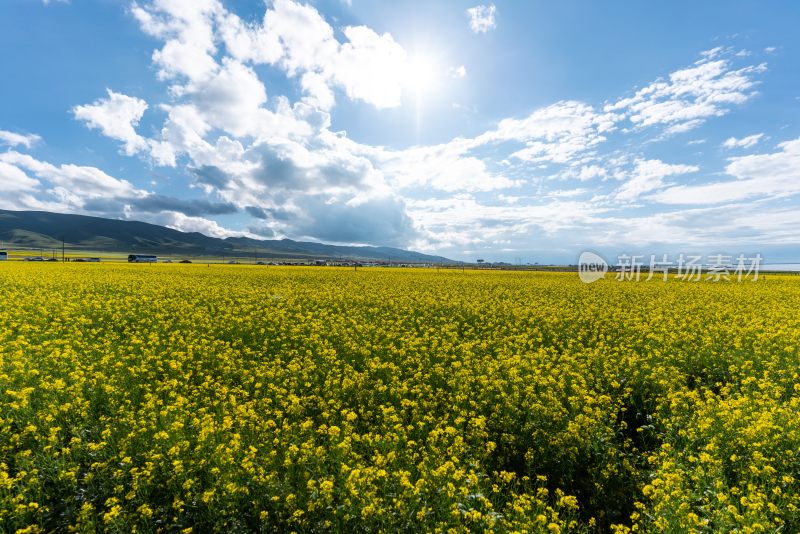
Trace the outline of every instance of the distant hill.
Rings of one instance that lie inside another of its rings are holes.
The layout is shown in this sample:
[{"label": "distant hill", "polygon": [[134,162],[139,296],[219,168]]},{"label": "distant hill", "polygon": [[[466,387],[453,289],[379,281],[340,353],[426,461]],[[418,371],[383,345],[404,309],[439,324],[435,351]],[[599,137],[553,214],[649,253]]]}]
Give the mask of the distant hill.
[{"label": "distant hill", "polygon": [[289,240],[265,240],[240,237],[215,238],[196,232],[188,233],[153,224],[80,215],[33,211],[20,211],[0,210],[0,238],[5,245],[36,248],[61,248],[62,238],[67,244],[89,250],[113,252],[179,254],[202,256],[249,256],[256,252],[262,257],[281,259],[341,259],[420,263],[455,263],[449,259],[391,247],[345,246]]}]

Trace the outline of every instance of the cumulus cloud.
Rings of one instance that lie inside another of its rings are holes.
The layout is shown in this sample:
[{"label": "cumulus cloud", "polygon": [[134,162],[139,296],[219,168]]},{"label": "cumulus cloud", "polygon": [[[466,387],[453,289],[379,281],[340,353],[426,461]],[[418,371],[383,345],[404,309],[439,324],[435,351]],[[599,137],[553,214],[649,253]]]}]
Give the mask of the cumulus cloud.
[{"label": "cumulus cloud", "polygon": [[333,29],[315,8],[286,0],[277,0],[271,9],[265,13],[263,27],[249,30],[257,35],[267,34],[279,41],[280,54],[267,54],[264,62],[280,64],[290,77],[301,76],[303,87],[314,101],[325,109],[329,109],[333,102],[330,92],[331,87],[341,88],[350,99],[363,101],[378,108],[395,107],[400,105],[405,74],[408,70],[408,55],[389,33],[379,34],[365,26],[347,26],[342,29],[346,41],[340,42],[336,39]]},{"label": "cumulus cloud", "polygon": [[[258,143],[247,150],[243,158],[255,164],[246,172],[226,176],[220,194],[240,205],[246,206],[246,211],[255,218],[268,221],[270,231],[299,237],[338,242],[374,244],[400,244],[407,241],[415,232],[413,222],[408,218],[403,201],[391,192],[384,179],[384,173],[377,168],[373,160],[347,146],[340,146],[337,137],[317,139],[313,150],[301,143],[284,140]],[[221,182],[219,173],[211,173],[212,179]]]},{"label": "cumulus cloud", "polygon": [[409,67],[405,50],[388,34],[380,35],[365,26],[345,27],[344,32],[349,41],[342,45],[330,74],[331,78],[344,89],[349,98],[356,100],[362,100],[378,108],[396,107],[401,104],[402,89]]},{"label": "cumulus cloud", "polygon": [[363,101],[379,108],[400,106],[404,76],[408,71],[406,51],[388,34],[379,34],[366,26],[347,26],[342,29],[346,41],[337,40],[333,28],[314,7],[289,0],[277,0],[266,10],[261,23],[246,23],[215,0],[204,0],[187,8],[176,0],[164,0],[143,6],[135,5],[133,12],[144,31],[165,41],[164,46],[153,54],[161,79],[177,81],[172,90],[177,95],[195,91],[217,75],[221,67],[214,57],[219,52],[217,43],[223,44],[231,60],[243,64],[269,64],[281,67],[289,77],[299,79],[302,87],[315,104],[326,110],[333,106],[332,87],[340,88],[350,99]]},{"label": "cumulus cloud", "polygon": [[[169,115],[158,137],[144,138],[136,132],[136,126],[147,108],[145,101],[110,91],[108,98],[75,108],[75,117],[106,135],[122,142],[125,154],[146,153],[159,165],[175,166],[181,156],[188,156],[195,167],[212,165],[222,168],[233,159],[231,153],[217,154],[223,147],[208,138],[210,133],[219,130],[240,144],[239,156],[244,152],[240,142],[241,138],[307,140],[330,127],[329,111],[335,104],[335,89],[341,90],[348,98],[381,108],[399,106],[410,66],[406,51],[388,34],[379,34],[364,26],[349,26],[342,29],[344,41],[337,40],[333,29],[314,7],[287,0],[276,0],[265,12],[262,22],[244,22],[216,0],[205,0],[187,5],[178,0],[160,0],[132,6],[132,12],[143,30],[165,43],[152,54],[161,79],[171,81],[170,92],[173,102],[159,106]],[[304,94],[300,101],[292,103],[284,96],[277,96],[269,102],[266,88],[253,68],[259,64],[269,64],[281,68],[289,78],[296,78]]]},{"label": "cumulus cloud", "polygon": [[257,64],[273,64],[280,60],[284,52],[283,47],[278,33],[265,25],[253,24],[247,24],[234,14],[226,12],[220,16],[218,33],[228,52],[233,59],[242,62],[251,62]]},{"label": "cumulus cloud", "polygon": [[129,96],[107,89],[108,97],[99,99],[91,104],[77,106],[73,108],[73,113],[76,119],[84,122],[88,127],[98,129],[106,136],[123,142],[125,153],[129,156],[147,148],[147,141],[138,134],[135,129],[149,105],[142,99]]},{"label": "cumulus cloud", "polygon": [[723,147],[730,149],[741,148],[750,148],[754,146],[764,137],[764,133],[759,133],[739,139],[732,137],[726,139],[723,143]]},{"label": "cumulus cloud", "polygon": [[369,161],[358,156],[332,150],[328,147],[320,146],[318,150],[311,150],[297,142],[284,141],[254,145],[249,149],[245,157],[256,163],[256,167],[248,175],[254,182],[262,185],[271,191],[308,191],[316,189],[320,191],[349,190],[354,192],[361,188],[369,188],[371,175],[373,168]]},{"label": "cumulus cloud", "polygon": [[214,30],[210,23],[213,18],[223,13],[223,8],[217,0],[199,0],[188,2],[184,0],[160,0],[144,7],[134,3],[131,11],[144,31],[154,37],[165,41],[164,46],[152,54],[153,63],[158,67],[158,77],[163,80],[184,79],[192,83],[198,83],[208,79],[215,73],[218,67],[214,57],[216,50]]},{"label": "cumulus cloud", "polygon": [[496,15],[496,7],[493,3],[488,5],[480,5],[467,9],[466,13],[469,19],[470,29],[475,33],[485,33],[496,28],[495,13]]},{"label": "cumulus cloud", "polygon": [[197,110],[201,112],[204,121],[237,137],[255,134],[259,129],[258,121],[264,116],[262,106],[267,100],[267,94],[264,86],[252,69],[234,61],[225,61],[222,66],[212,78],[192,93],[192,100]]},{"label": "cumulus cloud", "polygon": [[356,197],[345,202],[323,196],[309,196],[304,198],[303,211],[301,216],[294,218],[284,231],[289,231],[294,235],[338,243],[359,243],[403,246],[416,235],[413,222],[406,212],[401,200],[393,196],[389,195],[384,197],[377,197],[360,199]]},{"label": "cumulus cloud", "polygon": [[70,164],[55,165],[12,150],[0,154],[0,204],[6,209],[32,209],[36,210],[84,212],[84,204],[94,199],[112,198],[119,196],[136,197],[145,193],[132,186],[129,182],[117,179],[94,167],[82,166]]}]

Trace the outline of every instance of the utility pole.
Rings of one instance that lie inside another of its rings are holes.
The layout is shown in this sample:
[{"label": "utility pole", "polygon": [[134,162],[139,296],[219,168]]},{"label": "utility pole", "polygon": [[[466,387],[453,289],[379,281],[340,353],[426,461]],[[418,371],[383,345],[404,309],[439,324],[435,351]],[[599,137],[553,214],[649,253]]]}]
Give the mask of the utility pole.
[{"label": "utility pole", "polygon": [[65,262],[65,241],[63,235],[62,238],[62,263]]}]

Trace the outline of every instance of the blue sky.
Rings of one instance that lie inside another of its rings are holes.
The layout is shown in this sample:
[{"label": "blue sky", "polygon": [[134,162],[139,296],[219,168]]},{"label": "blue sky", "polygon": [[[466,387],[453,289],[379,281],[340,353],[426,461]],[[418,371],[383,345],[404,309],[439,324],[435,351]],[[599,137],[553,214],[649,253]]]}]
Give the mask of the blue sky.
[{"label": "blue sky", "polygon": [[572,262],[586,248],[606,254],[762,253],[767,261],[800,261],[800,70],[796,26],[800,13],[797,2],[689,2],[400,2],[321,0],[316,2],[221,0],[58,1],[12,0],[0,3],[0,66],[4,74],[0,102],[0,208],[48,210],[141,220],[218,236],[236,235],[399,246],[458,258],[534,262]]}]

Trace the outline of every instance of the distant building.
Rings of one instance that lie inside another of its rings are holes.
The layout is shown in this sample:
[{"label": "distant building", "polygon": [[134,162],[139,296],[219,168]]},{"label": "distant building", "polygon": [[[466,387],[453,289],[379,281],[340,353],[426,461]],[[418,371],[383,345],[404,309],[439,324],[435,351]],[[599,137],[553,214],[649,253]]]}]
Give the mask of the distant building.
[{"label": "distant building", "polygon": [[157,256],[155,255],[132,254],[128,256],[128,263],[157,263]]},{"label": "distant building", "polygon": [[0,261],[4,261],[8,260],[8,252],[6,251],[0,251]]}]

